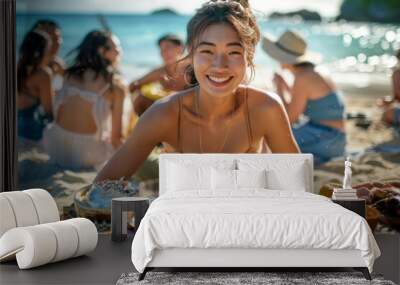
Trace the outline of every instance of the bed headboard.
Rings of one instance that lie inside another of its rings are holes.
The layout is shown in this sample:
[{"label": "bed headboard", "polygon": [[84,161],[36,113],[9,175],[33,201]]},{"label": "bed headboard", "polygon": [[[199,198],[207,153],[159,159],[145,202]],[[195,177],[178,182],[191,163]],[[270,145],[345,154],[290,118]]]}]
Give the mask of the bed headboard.
[{"label": "bed headboard", "polygon": [[276,168],[282,168],[282,172],[286,173],[292,169],[292,165],[301,163],[304,169],[306,191],[312,193],[314,192],[313,181],[313,158],[312,154],[161,154],[159,158],[159,196],[166,192],[166,188],[168,176],[168,163],[171,162],[189,165],[209,165],[211,166],[221,164],[227,164],[231,163],[236,170],[237,168],[238,162],[245,163],[245,164],[260,163],[273,166]]}]

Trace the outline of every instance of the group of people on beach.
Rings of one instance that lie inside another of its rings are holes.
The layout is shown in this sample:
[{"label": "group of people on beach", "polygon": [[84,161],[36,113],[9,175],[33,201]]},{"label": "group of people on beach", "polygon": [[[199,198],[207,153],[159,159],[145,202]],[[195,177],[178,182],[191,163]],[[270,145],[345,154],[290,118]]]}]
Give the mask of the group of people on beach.
[{"label": "group of people on beach", "polygon": [[[18,66],[18,95],[17,99],[18,111],[18,135],[23,138],[42,141],[45,149],[53,161],[62,166],[79,168],[89,167],[100,164],[107,160],[122,143],[122,123],[123,101],[127,92],[127,88],[118,74],[117,67],[121,51],[118,39],[110,33],[103,31],[93,31],[87,34],[75,51],[75,58],[71,66],[65,68],[63,62],[56,57],[62,41],[60,27],[52,21],[43,20],[37,23],[26,35],[21,45]],[[57,71],[53,69],[51,63],[57,59],[59,63]],[[57,34],[57,41],[53,39],[52,33]]]},{"label": "group of people on beach", "polygon": [[[117,70],[122,52],[118,38],[109,31],[96,30],[88,33],[73,52],[75,57],[71,65],[67,67],[57,55],[62,41],[60,28],[55,22],[44,20],[37,22],[25,37],[21,45],[18,66],[18,135],[26,139],[41,140],[51,159],[59,165],[69,167],[92,167],[106,163],[95,180],[129,178],[139,168],[156,146],[161,146],[164,152],[195,153],[256,153],[261,152],[284,153],[312,152],[317,164],[345,155],[346,138],[345,125],[346,112],[342,96],[332,80],[320,74],[316,68],[320,56],[309,51],[306,41],[297,32],[287,31],[276,40],[262,36],[262,49],[294,76],[294,83],[289,85],[282,76],[275,72],[273,80],[276,90],[272,92],[255,88],[249,85],[255,71],[254,58],[256,47],[261,38],[260,30],[247,0],[213,0],[204,4],[188,22],[186,45],[177,35],[167,34],[157,41],[164,64],[128,85]],[[384,107],[383,120],[390,125],[400,125],[400,69],[393,73],[394,97],[380,101],[380,105]],[[130,134],[125,139],[122,124],[124,100],[130,93],[134,94],[133,108],[139,119]]]}]

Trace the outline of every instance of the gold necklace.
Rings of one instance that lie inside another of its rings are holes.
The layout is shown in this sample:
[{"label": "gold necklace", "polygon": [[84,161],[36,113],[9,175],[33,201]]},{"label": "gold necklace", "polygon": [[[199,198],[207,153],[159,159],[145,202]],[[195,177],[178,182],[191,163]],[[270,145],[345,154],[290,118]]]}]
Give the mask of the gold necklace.
[{"label": "gold necklace", "polygon": [[[228,128],[225,134],[222,145],[221,146],[215,153],[221,153],[221,152],[225,145],[227,140],[227,138],[231,128],[231,118],[232,120],[231,116],[228,121]],[[199,105],[200,99],[199,91],[196,87],[195,96],[195,107],[196,115],[200,117],[199,109]],[[202,133],[200,124],[198,124],[199,139],[199,143],[200,153],[204,153],[203,148],[202,137]],[[236,104],[236,99],[234,108],[235,110]]]}]

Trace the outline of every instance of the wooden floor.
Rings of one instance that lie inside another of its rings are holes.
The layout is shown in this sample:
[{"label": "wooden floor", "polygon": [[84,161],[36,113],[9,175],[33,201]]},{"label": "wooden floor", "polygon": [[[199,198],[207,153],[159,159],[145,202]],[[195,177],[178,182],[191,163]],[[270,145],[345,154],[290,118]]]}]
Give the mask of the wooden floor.
[{"label": "wooden floor", "polygon": [[[112,242],[109,235],[99,235],[99,240],[96,250],[86,256],[83,256],[27,270],[19,270],[16,261],[0,264],[0,285],[32,284],[115,284],[122,273],[131,272],[135,271],[131,261],[131,250],[132,238],[122,242]],[[400,276],[399,266],[400,254],[400,234],[395,234],[387,235],[379,234],[375,236],[382,253],[382,256],[376,260],[374,268],[374,273],[383,274],[386,280],[391,280],[400,285]],[[181,269],[177,271],[185,271]]]},{"label": "wooden floor", "polygon": [[0,263],[0,285],[31,284],[115,284],[122,273],[135,271],[130,258],[132,239],[117,243],[110,240],[110,235],[99,235],[99,239],[97,247],[94,251],[86,256],[83,256],[26,270],[19,270],[16,261],[4,263]]}]

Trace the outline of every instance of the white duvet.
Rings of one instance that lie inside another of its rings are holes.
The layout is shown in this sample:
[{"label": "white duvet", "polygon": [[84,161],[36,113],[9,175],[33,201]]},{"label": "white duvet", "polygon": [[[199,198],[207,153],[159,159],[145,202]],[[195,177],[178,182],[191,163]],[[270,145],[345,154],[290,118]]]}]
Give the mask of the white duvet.
[{"label": "white duvet", "polygon": [[242,190],[238,191],[210,193],[194,191],[187,191],[166,193],[153,202],[140,224],[133,241],[132,248],[132,261],[136,269],[141,273],[152,258],[155,249],[176,248],[271,248],[278,249],[282,248],[297,249],[358,249],[371,273],[374,261],[380,255],[380,251],[366,221],[358,215],[332,202],[328,198],[306,192],[284,191],[257,189]]}]

